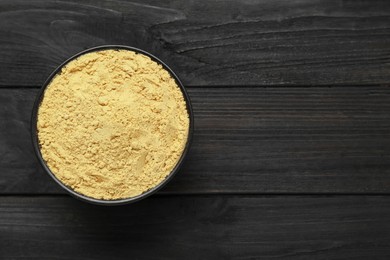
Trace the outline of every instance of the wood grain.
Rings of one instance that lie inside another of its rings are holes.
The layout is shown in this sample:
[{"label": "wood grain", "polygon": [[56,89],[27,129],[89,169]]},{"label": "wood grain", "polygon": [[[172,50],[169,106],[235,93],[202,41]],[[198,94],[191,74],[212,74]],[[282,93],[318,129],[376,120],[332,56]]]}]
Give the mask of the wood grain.
[{"label": "wood grain", "polygon": [[194,0],[189,3],[172,0],[166,1],[144,0],[131,1],[91,0],[58,1],[50,0],[23,1],[18,0],[2,0],[0,6],[0,86],[40,86],[53,69],[70,56],[86,48],[106,44],[122,44],[134,46],[150,51],[163,59],[174,69],[187,85],[197,86],[258,85],[300,85],[385,84],[390,82],[390,26],[390,1],[365,1],[319,0],[287,1],[281,0],[243,1],[239,0],[217,1]]},{"label": "wood grain", "polygon": [[[390,193],[390,87],[363,87],[355,87],[307,88],[303,87],[265,88],[188,88],[193,105],[195,118],[195,128],[193,144],[184,167],[174,179],[162,192],[178,194],[201,193]],[[33,101],[38,89],[0,89],[0,167],[0,194],[45,194],[62,192],[53,181],[49,179],[38,164],[33,153],[29,129]]]},{"label": "wood grain", "polygon": [[5,259],[129,259],[305,259],[388,259],[390,255],[390,197],[342,196],[331,197],[293,196],[272,196],[268,197],[254,196],[190,196],[178,197],[164,196],[151,198],[132,205],[112,208],[92,206],[67,197],[0,197],[0,258]]}]

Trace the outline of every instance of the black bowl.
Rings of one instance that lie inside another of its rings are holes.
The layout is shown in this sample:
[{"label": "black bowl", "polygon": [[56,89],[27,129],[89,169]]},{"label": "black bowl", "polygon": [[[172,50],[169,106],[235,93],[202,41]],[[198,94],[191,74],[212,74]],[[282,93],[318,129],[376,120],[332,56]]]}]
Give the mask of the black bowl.
[{"label": "black bowl", "polygon": [[[80,200],[94,204],[103,205],[121,205],[138,201],[147,197],[156,192],[168,183],[179,170],[188,152],[192,139],[194,123],[193,113],[190,99],[183,85],[177,76],[163,61],[151,54],[143,50],[134,47],[118,45],[105,45],[88,49],[78,53],[67,60],[54,70],[45,82],[38,95],[35,102],[32,113],[31,127],[32,133],[32,139],[35,152],[41,164],[50,177],[54,179],[60,186],[72,195]],[[153,188],[137,196],[123,199],[111,200],[105,200],[92,198],[79,193],[62,183],[51,171],[44,160],[40,151],[37,132],[37,119],[38,109],[44,95],[45,90],[51,81],[61,69],[65,65],[76,58],[86,53],[93,52],[106,49],[123,49],[133,51],[137,53],[140,53],[149,57],[153,60],[162,65],[171,75],[175,80],[182,92],[185,99],[190,122],[189,123],[189,131],[186,145],[180,158],[176,165],[164,181],[163,181]]]}]

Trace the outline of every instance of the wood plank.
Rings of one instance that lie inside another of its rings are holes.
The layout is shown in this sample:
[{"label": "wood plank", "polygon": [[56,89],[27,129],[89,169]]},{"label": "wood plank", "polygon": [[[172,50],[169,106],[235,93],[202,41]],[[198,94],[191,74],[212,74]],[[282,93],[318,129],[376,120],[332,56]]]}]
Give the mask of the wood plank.
[{"label": "wood plank", "polygon": [[389,26],[390,12],[390,1],[365,1],[319,0],[288,1],[280,0],[242,1],[195,0],[190,2],[145,0],[123,1],[97,0],[69,0],[65,1],[43,0],[32,1],[12,0],[2,0],[0,6],[0,86],[23,86],[40,85],[54,68],[70,56],[88,47],[106,44],[122,44],[140,47],[157,55],[170,64],[187,85],[223,85],[318,85],[341,84],[381,84],[390,82],[390,30]]},{"label": "wood plank", "polygon": [[[379,193],[390,193],[390,87],[361,87],[306,88],[302,87],[272,88],[188,88],[193,105],[195,118],[195,129],[193,145],[183,169],[162,192],[179,194],[188,193]],[[27,193],[36,194],[59,193],[63,192],[45,174],[38,164],[33,153],[30,137],[30,116],[34,99],[38,89],[0,89],[0,193],[14,194]]]},{"label": "wood plank", "polygon": [[102,207],[89,205],[67,197],[48,198],[42,197],[0,197],[0,258],[5,259],[138,259],[328,259],[390,259],[390,197],[364,196],[338,196],[334,197],[290,196],[253,197],[241,196],[186,196],[182,197],[164,196],[150,198],[142,202],[122,207]]}]

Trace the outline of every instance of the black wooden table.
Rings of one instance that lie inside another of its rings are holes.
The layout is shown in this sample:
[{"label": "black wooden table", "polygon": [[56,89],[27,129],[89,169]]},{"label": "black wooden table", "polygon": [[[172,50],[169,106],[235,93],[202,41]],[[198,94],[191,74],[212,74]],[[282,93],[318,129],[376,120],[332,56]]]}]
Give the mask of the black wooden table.
[{"label": "black wooden table", "polygon": [[[0,0],[0,259],[306,259],[390,259],[390,1],[362,1],[320,0],[282,1],[276,0],[221,1],[211,0],[176,1],[143,0],[126,1],[112,0],[34,1]],[[156,195],[138,203],[119,207],[99,207],[80,202],[68,196],[44,172],[36,160],[30,139],[30,117],[34,100],[41,85],[53,69],[73,54],[87,48],[105,44],[123,44],[146,49],[168,63],[183,81],[192,99],[195,118],[194,143],[184,167],[169,185]]]}]

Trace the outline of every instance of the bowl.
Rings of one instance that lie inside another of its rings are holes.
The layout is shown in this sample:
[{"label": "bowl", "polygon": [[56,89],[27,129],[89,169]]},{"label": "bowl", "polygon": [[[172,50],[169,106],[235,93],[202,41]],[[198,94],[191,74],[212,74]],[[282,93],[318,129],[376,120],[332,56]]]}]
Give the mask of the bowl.
[{"label": "bowl", "polygon": [[[181,167],[190,147],[192,140],[194,121],[193,112],[190,99],[178,76],[165,63],[155,56],[143,50],[134,47],[119,45],[105,45],[84,50],[69,58],[53,71],[43,85],[38,94],[32,111],[31,126],[31,133],[34,150],[39,161],[46,173],[61,187],[74,197],[83,201],[94,204],[110,206],[113,205],[122,205],[138,201],[147,197],[155,193],[163,187],[174,177]],[[38,110],[46,89],[52,80],[62,68],[66,64],[84,54],[97,51],[106,50],[109,49],[122,49],[131,51],[142,54],[149,57],[154,61],[163,66],[164,69],[168,71],[179,87],[184,97],[189,118],[189,130],[185,146],[181,156],[175,166],[165,179],[156,186],[149,190],[137,196],[127,198],[112,200],[106,200],[89,197],[77,192],[71,188],[67,186],[55,176],[48,166],[43,158],[41,153],[38,138],[37,129]]]}]

